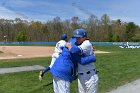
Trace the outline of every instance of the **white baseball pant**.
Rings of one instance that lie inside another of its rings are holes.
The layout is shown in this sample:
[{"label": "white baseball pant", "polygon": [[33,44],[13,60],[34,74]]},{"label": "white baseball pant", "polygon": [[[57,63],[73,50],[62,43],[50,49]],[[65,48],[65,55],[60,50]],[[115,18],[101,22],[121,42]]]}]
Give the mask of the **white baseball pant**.
[{"label": "white baseball pant", "polygon": [[70,82],[68,81],[66,81],[58,77],[53,77],[53,83],[54,93],[70,93]]},{"label": "white baseball pant", "polygon": [[98,79],[98,74],[96,74],[96,72],[92,70],[91,69],[90,73],[86,74],[88,73],[83,73],[82,75],[78,74],[78,89],[79,93],[97,93],[98,85],[98,81],[99,77]]}]

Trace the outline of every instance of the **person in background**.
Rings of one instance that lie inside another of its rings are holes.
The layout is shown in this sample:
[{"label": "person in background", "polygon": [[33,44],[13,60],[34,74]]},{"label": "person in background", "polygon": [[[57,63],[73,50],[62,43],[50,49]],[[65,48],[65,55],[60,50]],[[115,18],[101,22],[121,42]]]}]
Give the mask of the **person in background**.
[{"label": "person in background", "polygon": [[53,65],[55,61],[59,56],[62,52],[62,51],[66,44],[68,38],[67,34],[63,34],[61,37],[61,40],[56,43],[54,53],[53,52],[52,57],[51,64],[44,69],[43,71],[40,71],[39,76],[39,80],[41,81],[45,73],[50,70],[50,69]]}]

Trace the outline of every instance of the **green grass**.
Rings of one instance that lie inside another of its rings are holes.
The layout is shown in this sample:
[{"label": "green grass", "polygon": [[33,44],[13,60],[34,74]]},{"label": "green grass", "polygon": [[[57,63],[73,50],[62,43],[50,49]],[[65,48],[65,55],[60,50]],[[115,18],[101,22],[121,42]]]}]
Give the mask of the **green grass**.
[{"label": "green grass", "polygon": [[101,54],[97,55],[97,64],[96,62],[97,67],[100,72],[99,73],[99,93],[103,93],[111,90],[112,89],[124,84],[140,78],[140,69],[139,71],[140,65],[140,49],[122,49],[117,46],[98,46],[95,48],[106,51],[110,51],[112,53],[108,54]]},{"label": "green grass", "polygon": [[12,59],[8,60],[10,59],[6,60],[0,60],[0,67],[13,67],[22,66],[26,66],[29,65],[27,66],[34,65],[40,65],[44,66],[49,65],[50,61],[51,61],[51,57],[46,57],[48,58],[43,57],[41,58],[34,58],[20,59]]},{"label": "green grass", "polygon": [[[96,46],[97,50],[100,50],[112,52],[109,54],[96,54],[97,60],[97,61],[95,64],[97,67],[99,71],[99,89],[98,93],[104,93],[109,91],[114,88],[140,78],[140,69],[139,71],[140,65],[140,56],[139,58],[140,53],[140,49],[122,49],[117,46]],[[42,82],[39,82],[38,77],[39,71],[31,71],[27,72],[22,72],[7,74],[0,74],[0,93],[53,93],[52,80],[52,76],[50,72],[46,73]],[[40,65],[45,66],[50,64],[51,59],[50,57],[48,58],[40,58],[24,59],[20,59],[4,60],[0,60],[0,67],[14,67],[21,66],[36,65]],[[78,93],[77,90],[77,80],[75,80],[71,85],[71,93]]]}]

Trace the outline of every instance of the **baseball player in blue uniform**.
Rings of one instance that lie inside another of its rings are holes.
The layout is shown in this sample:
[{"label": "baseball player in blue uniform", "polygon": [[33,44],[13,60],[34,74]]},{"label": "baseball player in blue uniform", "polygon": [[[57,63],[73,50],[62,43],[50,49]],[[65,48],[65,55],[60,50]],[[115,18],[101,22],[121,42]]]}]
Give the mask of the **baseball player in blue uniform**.
[{"label": "baseball player in blue uniform", "polygon": [[40,71],[39,78],[40,82],[41,81],[45,73],[49,70],[50,70],[50,69],[54,63],[55,61],[59,56],[62,52],[62,51],[66,44],[68,36],[66,35],[68,34],[64,34],[61,36],[61,40],[56,43],[55,49],[53,55],[52,53],[52,57],[51,64],[50,65],[46,67],[44,71]]},{"label": "baseball player in blue uniform", "polygon": [[[93,62],[96,62],[94,61],[92,62],[91,62],[87,64],[84,65],[79,63],[78,61],[78,89],[79,93],[97,93],[98,83],[98,75],[96,69],[96,68]],[[87,41],[87,34],[86,30],[82,29],[77,29],[73,32],[73,36],[76,37],[77,42],[76,40],[76,42],[80,51],[74,51],[81,54],[80,55],[88,56],[93,54],[93,49],[92,45],[88,39]],[[73,50],[73,47],[70,45],[72,44],[68,45],[68,48],[71,50],[69,51]]]},{"label": "baseball player in blue uniform", "polygon": [[92,54],[87,56],[78,55],[80,54],[76,51],[80,51],[81,50],[77,47],[76,47],[75,43],[76,39],[75,38],[71,38],[69,42],[73,42],[73,48],[70,50],[66,47],[65,46],[60,56],[58,57],[50,70],[53,76],[53,84],[54,92],[57,93],[69,93],[70,91],[70,82],[71,82],[76,79],[76,70],[77,62],[79,62],[79,64],[84,64],[82,65],[90,63],[94,61],[96,61],[96,57]]}]

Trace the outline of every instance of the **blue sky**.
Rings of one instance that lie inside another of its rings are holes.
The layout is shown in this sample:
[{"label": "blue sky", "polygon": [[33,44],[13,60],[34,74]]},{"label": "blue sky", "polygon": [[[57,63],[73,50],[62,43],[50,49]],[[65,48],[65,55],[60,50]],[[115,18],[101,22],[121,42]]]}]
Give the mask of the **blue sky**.
[{"label": "blue sky", "polygon": [[22,19],[40,21],[47,22],[45,21],[52,20],[54,17],[59,16],[62,20],[65,19],[71,19],[71,17],[76,16],[77,16],[81,19],[86,19],[88,18],[90,14],[94,14],[99,20],[103,14],[107,14],[110,18],[112,20],[120,19],[124,22],[133,22],[138,25],[140,25],[140,14],[139,10],[140,0],[0,0],[0,18],[11,19],[18,17]]}]

